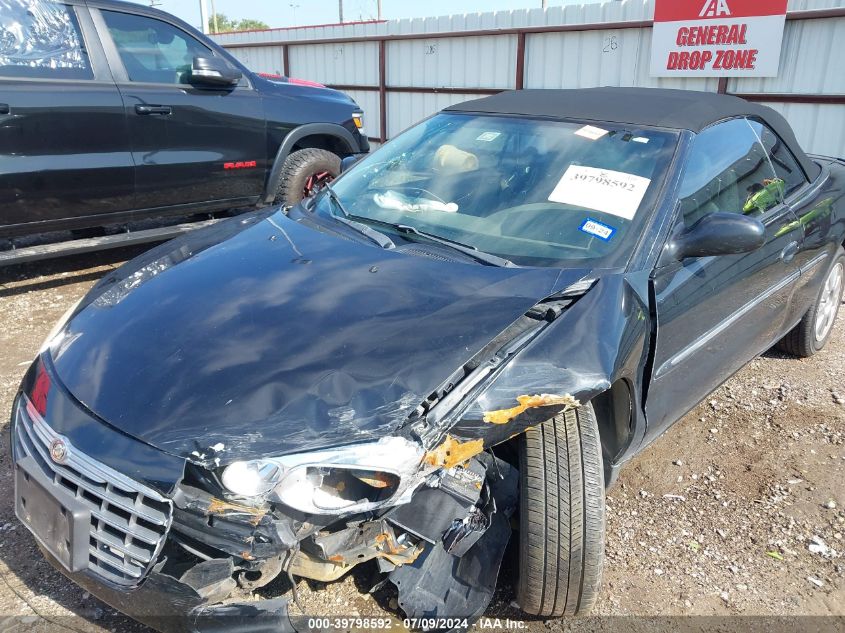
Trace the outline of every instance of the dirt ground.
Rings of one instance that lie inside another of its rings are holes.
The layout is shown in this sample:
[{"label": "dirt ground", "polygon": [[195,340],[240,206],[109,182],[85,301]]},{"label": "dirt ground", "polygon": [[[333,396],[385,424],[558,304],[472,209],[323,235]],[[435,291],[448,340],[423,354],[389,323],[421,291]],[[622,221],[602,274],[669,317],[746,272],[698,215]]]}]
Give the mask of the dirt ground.
[{"label": "dirt ground", "polygon": [[[607,556],[602,594],[593,615],[606,616],[831,616],[818,620],[837,629],[845,625],[845,383],[845,319],[840,317],[828,348],[810,360],[797,360],[772,352],[752,362],[631,463],[608,495]],[[124,250],[0,271],[0,413],[3,423],[0,469],[0,630],[145,631],[144,627],[119,615],[68,581],[43,560],[29,534],[14,518],[6,420],[20,379],[52,325],[101,275],[138,251]],[[299,581],[299,595],[308,614],[401,617],[391,597],[362,593],[360,573],[326,586]],[[489,616],[524,620],[511,603],[510,572],[505,568]],[[536,630],[570,630],[574,620],[530,621],[517,627]],[[591,618],[596,630],[614,618]]]}]

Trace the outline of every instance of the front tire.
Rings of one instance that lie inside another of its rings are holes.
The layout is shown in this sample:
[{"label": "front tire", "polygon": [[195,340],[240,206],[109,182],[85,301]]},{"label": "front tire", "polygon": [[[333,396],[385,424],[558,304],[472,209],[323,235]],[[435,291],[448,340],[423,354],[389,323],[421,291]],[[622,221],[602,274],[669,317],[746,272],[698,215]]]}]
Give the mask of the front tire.
[{"label": "front tire", "polygon": [[841,247],[836,250],[836,255],[822,284],[815,303],[795,328],[788,333],[777,345],[778,349],[792,355],[802,358],[810,357],[822,349],[829,339],[842,301],[843,291],[845,284],[845,252]]},{"label": "front tire", "polygon": [[592,406],[588,403],[576,409],[565,412],[526,432],[520,439],[520,509],[519,574],[517,585],[517,602],[525,612],[535,615],[553,617],[586,613],[594,606],[598,596],[604,558],[605,516],[604,475],[598,427]]},{"label": "front tire", "polygon": [[335,154],[327,150],[312,148],[306,148],[291,153],[286,159],[282,167],[275,202],[287,206],[293,206],[305,198],[316,193],[325,183],[330,182],[341,173],[341,158]]}]

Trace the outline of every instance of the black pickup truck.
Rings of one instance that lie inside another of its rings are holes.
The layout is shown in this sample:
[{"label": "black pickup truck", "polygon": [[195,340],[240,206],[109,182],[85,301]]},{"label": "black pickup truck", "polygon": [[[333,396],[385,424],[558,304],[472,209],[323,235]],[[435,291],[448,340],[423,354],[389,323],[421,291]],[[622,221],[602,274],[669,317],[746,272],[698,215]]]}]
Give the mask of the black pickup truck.
[{"label": "black pickup truck", "polygon": [[339,172],[342,158],[369,151],[359,106],[344,93],[283,80],[271,81],[252,72],[194,28],[167,13],[135,4],[103,0],[13,0],[0,4],[0,250],[12,246],[11,238],[59,230],[84,230],[154,217],[171,217],[283,202],[293,203]]}]

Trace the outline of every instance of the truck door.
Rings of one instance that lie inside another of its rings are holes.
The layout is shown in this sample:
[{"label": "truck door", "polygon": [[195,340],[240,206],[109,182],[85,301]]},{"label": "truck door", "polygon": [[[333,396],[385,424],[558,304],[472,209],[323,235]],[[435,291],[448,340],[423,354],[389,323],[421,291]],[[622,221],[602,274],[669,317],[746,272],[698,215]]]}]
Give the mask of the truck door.
[{"label": "truck door", "polygon": [[87,28],[90,18],[85,8],[54,2],[5,3],[0,13],[0,235],[28,233],[76,225],[86,217],[89,225],[102,224],[102,216],[134,208],[134,173],[122,100],[111,76],[101,48],[92,28]]},{"label": "truck door", "polygon": [[193,57],[212,57],[216,54],[196,36],[159,16],[133,12],[91,8],[123,99],[136,167],[136,188],[140,208],[150,208],[228,200],[232,205],[256,201],[263,189],[267,167],[266,126],[262,98],[245,76],[235,88],[217,88],[189,84]]}]

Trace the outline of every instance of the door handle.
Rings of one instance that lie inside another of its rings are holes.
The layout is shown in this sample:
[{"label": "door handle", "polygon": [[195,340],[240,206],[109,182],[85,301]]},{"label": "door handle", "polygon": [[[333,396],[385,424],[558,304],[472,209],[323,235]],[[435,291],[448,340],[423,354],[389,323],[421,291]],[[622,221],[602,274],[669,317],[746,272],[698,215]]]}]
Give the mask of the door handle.
[{"label": "door handle", "polygon": [[0,115],[6,115],[10,114],[10,107],[8,104],[4,103],[0,103]]},{"label": "door handle", "polygon": [[172,110],[171,106],[138,104],[135,108],[136,113],[140,115],[172,115]]},{"label": "door handle", "polygon": [[799,244],[796,240],[788,244],[781,252],[780,257],[784,262],[791,262],[799,250]]}]

